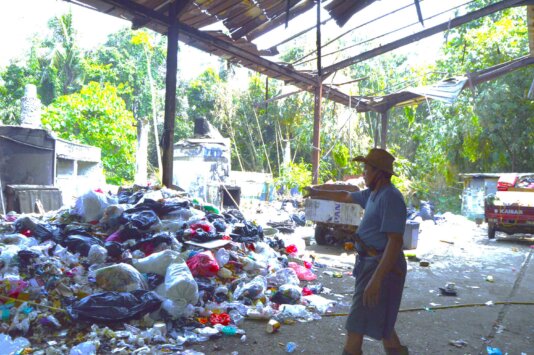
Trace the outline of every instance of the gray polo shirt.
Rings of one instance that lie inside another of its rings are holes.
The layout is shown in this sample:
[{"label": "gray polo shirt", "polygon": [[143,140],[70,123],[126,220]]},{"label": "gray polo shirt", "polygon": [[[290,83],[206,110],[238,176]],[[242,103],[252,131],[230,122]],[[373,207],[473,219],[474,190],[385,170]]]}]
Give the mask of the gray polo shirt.
[{"label": "gray polo shirt", "polygon": [[406,206],[403,196],[400,192],[392,183],[373,192],[369,189],[350,193],[353,201],[361,206],[365,209],[364,215],[358,228],[357,233],[365,244],[369,247],[373,247],[381,252],[385,249],[387,242],[387,233],[404,233],[407,215]]}]

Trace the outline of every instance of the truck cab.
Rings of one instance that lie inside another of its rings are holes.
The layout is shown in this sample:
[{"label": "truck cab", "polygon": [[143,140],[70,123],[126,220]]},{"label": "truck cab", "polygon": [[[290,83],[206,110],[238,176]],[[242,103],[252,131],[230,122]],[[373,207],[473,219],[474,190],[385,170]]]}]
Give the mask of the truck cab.
[{"label": "truck cab", "polygon": [[530,173],[512,173],[508,174],[503,174],[499,179],[497,185],[497,192],[493,195],[488,196],[485,201],[485,219],[488,225],[488,238],[493,239],[497,231],[502,232],[510,235],[518,233],[529,234],[534,234],[534,174]]}]

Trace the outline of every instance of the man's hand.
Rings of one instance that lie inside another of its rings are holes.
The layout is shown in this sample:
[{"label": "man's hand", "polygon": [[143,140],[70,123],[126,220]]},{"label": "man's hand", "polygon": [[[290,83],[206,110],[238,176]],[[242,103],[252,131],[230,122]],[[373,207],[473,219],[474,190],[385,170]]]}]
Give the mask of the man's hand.
[{"label": "man's hand", "polygon": [[363,305],[369,307],[374,307],[379,303],[381,286],[381,281],[377,278],[374,275],[369,281],[364,291],[363,298]]}]

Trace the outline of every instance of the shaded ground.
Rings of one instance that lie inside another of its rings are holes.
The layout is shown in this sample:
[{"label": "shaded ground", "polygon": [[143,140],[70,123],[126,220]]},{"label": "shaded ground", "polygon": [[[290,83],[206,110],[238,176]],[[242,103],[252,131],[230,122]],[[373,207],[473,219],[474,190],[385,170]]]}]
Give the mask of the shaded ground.
[{"label": "shaded ground", "polygon": [[[421,267],[418,262],[409,262],[409,270],[401,309],[432,307],[504,301],[525,301],[534,302],[534,272],[533,249],[529,247],[534,241],[524,236],[510,238],[498,233],[496,240],[487,240],[485,225],[479,226],[458,216],[448,216],[446,223],[436,225],[428,221],[421,224],[418,247],[415,251],[418,257],[430,262],[430,267]],[[534,354],[534,305],[494,305],[490,306],[401,312],[397,324],[397,329],[404,343],[408,345],[411,354],[487,354],[486,346],[490,345],[510,354]],[[344,335],[344,316],[334,316],[312,322],[283,325],[278,333],[270,334],[265,331],[266,323],[261,321],[246,321],[242,327],[247,333],[246,340],[242,343],[238,337],[228,337],[195,345],[189,348],[209,354],[284,354],[287,342],[295,342],[298,346],[294,353],[313,354],[341,354]],[[349,276],[355,256],[346,253],[341,247],[312,245],[306,248],[306,254],[315,254],[318,262],[328,264],[326,268],[316,270],[319,282],[331,289],[331,293],[323,296],[338,301],[335,313],[345,313],[348,309],[355,280]],[[448,282],[455,282],[458,289],[458,298],[441,296],[438,288]],[[367,338],[364,344],[364,354],[383,354],[381,343]],[[302,239],[311,236],[314,232],[310,226],[298,229],[290,238]],[[463,340],[468,344],[459,349],[448,343],[452,340]],[[342,278],[333,278],[324,271],[342,271]],[[493,276],[493,282],[486,281],[487,276]]]}]

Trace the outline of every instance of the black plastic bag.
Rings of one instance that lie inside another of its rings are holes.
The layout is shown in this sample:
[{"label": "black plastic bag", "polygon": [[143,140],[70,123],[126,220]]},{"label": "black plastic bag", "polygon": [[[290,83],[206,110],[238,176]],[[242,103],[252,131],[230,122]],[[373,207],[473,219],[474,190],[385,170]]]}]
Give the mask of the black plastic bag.
[{"label": "black plastic bag", "polygon": [[122,189],[118,194],[118,200],[120,204],[135,204],[143,197],[145,192],[142,190],[140,190],[134,193],[132,189]]},{"label": "black plastic bag", "polygon": [[423,220],[434,220],[434,207],[432,203],[428,201],[421,201],[420,206],[420,216],[421,216]]},{"label": "black plastic bag", "polygon": [[56,242],[60,239],[60,230],[56,227],[49,224],[43,224],[39,223],[31,217],[23,217],[16,220],[13,225],[14,228],[17,233],[21,233],[24,231],[28,230],[31,232],[30,236],[36,239],[40,242],[52,239]]},{"label": "black plastic bag", "polygon": [[297,226],[305,226],[306,222],[306,219],[304,213],[300,213],[298,214],[291,214],[290,218],[295,222]]},{"label": "black plastic bag", "polygon": [[134,212],[130,213],[125,211],[120,218],[120,222],[127,225],[132,228],[136,228],[142,230],[146,230],[159,221],[159,219],[155,212],[151,210],[143,210],[145,211]]},{"label": "black plastic bag", "polygon": [[122,245],[120,243],[116,242],[108,241],[109,242],[105,242],[104,246],[108,252],[108,256],[112,257],[113,258],[117,258],[121,256],[124,250]]},{"label": "black plastic bag", "polygon": [[145,255],[150,255],[154,250],[156,248],[163,243],[170,245],[173,243],[173,238],[170,234],[165,232],[161,232],[153,235],[146,238],[142,239],[131,248],[131,250],[135,250],[139,249],[145,253]]},{"label": "black plastic bag", "polygon": [[104,246],[103,241],[93,236],[87,235],[71,235],[66,237],[61,244],[68,249],[71,253],[78,253],[82,256],[86,257],[87,256],[92,245],[97,245]]},{"label": "black plastic bag", "polygon": [[33,264],[33,260],[39,257],[39,254],[29,250],[20,250],[18,253],[19,266],[21,269],[25,269],[32,264]]},{"label": "black plastic bag", "polygon": [[97,293],[86,297],[67,306],[67,310],[72,319],[99,323],[110,323],[123,322],[139,318],[160,308],[162,300],[154,291],[136,290],[131,292],[107,292]]},{"label": "black plastic bag", "polygon": [[124,212],[127,213],[135,213],[143,211],[151,211],[155,212],[159,216],[163,216],[173,211],[180,210],[180,209],[189,208],[189,201],[167,203],[163,203],[149,199],[146,199],[141,203],[132,208]]}]

